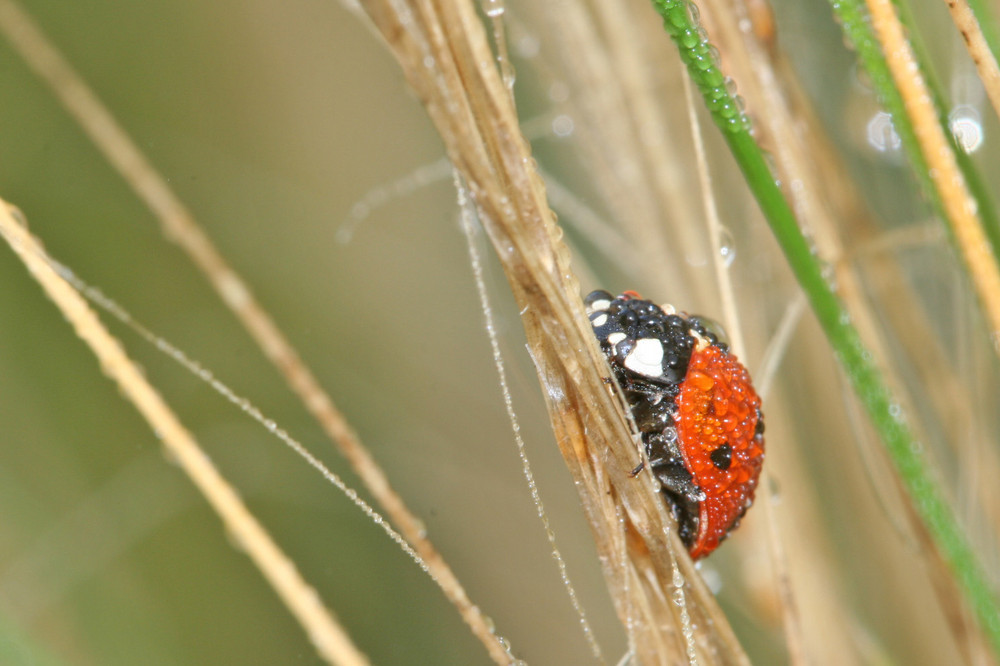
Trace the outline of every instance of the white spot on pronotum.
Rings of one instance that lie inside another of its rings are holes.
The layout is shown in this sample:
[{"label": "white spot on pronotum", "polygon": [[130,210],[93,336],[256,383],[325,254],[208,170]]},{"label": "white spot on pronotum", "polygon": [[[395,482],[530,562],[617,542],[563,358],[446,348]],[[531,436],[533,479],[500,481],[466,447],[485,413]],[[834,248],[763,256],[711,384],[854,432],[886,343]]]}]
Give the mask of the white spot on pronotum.
[{"label": "white spot on pronotum", "polygon": [[621,332],[617,332],[610,334],[607,338],[608,343],[612,346],[616,345],[627,337],[625,333]]},{"label": "white spot on pronotum", "polygon": [[606,310],[610,305],[610,301],[606,299],[603,299],[592,302],[589,307],[591,312],[594,312],[602,310]]},{"label": "white spot on pronotum", "polygon": [[602,314],[592,320],[592,325],[595,327],[599,327],[603,326],[607,323],[608,317],[606,314]]},{"label": "white spot on pronotum", "polygon": [[661,304],[660,307],[666,315],[673,315],[677,312],[675,307],[671,304]]},{"label": "white spot on pronotum", "polygon": [[639,374],[650,377],[660,377],[663,373],[662,363],[664,354],[662,343],[658,340],[651,338],[637,340],[635,348],[624,360],[623,365],[630,370]]}]

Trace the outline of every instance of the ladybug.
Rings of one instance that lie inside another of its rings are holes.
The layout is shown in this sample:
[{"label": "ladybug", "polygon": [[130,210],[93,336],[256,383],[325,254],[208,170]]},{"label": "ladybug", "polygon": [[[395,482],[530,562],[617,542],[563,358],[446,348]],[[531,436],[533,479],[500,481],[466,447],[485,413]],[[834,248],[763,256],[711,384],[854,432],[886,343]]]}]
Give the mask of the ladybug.
[{"label": "ladybug", "polygon": [[[626,291],[616,297],[600,289],[586,296],[585,305],[595,334],[621,388],[642,439],[649,465],[678,521],[680,537],[693,560],[709,555],[736,526],[752,503],[764,457],[764,425],[759,399],[747,371],[720,338],[712,321],[644,300],[636,292]],[[642,464],[632,474],[643,471]]]}]

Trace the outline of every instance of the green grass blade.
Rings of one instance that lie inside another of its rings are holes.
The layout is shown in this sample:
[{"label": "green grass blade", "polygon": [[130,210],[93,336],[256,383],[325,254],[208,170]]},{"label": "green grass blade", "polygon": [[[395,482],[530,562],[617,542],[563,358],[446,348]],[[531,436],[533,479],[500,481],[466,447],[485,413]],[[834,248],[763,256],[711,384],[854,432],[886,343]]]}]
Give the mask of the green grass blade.
[{"label": "green grass blade", "polygon": [[[654,6],[664,19],[665,29],[679,48],[680,56],[726,140],[842,366],[888,451],[920,514],[952,570],[996,652],[1000,656],[1000,607],[990,584],[932,475],[911,430],[900,417],[898,404],[894,401],[878,369],[835,291],[823,276],[822,264],[814,254],[770,169],[763,153],[750,134],[746,117],[736,99],[726,87],[726,79],[720,70],[713,49],[701,32],[688,3],[681,0],[653,0]],[[891,77],[880,56],[873,58],[879,48],[871,36],[858,28],[862,18],[855,3],[834,0],[834,4],[847,11],[844,30],[850,30],[859,43],[859,57],[871,58],[876,65],[870,75],[882,85],[891,84]]]}]

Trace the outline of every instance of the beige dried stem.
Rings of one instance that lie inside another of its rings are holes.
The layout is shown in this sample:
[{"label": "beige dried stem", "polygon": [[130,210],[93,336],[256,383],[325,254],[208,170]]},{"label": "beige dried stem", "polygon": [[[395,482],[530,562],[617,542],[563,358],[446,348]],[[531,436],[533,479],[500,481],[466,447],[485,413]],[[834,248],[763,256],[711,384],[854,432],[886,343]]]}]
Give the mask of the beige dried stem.
[{"label": "beige dried stem", "polygon": [[568,252],[545,200],[544,187],[520,130],[514,106],[497,70],[482,24],[471,2],[458,0],[363,0],[362,5],[386,41],[440,133],[449,156],[465,182],[522,310],[522,321],[547,401],[557,440],[576,483],[597,544],[607,582],[620,617],[627,629],[636,662],[644,664],[677,664],[695,660],[703,664],[745,664],[749,662],[679,542],[672,519],[648,474],[633,478],[628,473],[639,461],[638,448],[630,435],[624,411],[601,376],[608,370],[582,310],[578,283],[569,266]]},{"label": "beige dried stem", "polygon": [[981,80],[995,113],[1000,119],[1000,68],[994,55],[990,49],[977,19],[966,0],[946,0],[949,11],[956,26],[963,38],[970,56],[975,64]]},{"label": "beige dried stem", "polygon": [[214,288],[222,301],[233,311],[269,360],[276,366],[287,383],[347,459],[365,486],[426,564],[434,579],[496,663],[508,663],[511,658],[479,607],[472,602],[455,574],[425,534],[422,521],[411,511],[392,487],[381,468],[275,322],[256,300],[247,284],[225,260],[187,208],[103,104],[28,16],[12,0],[0,0],[0,30],[39,77],[45,81],[107,159],[158,219],[166,236],[181,247]]},{"label": "beige dried stem", "polygon": [[15,217],[16,209],[0,199],[0,233],[73,327],[79,337],[91,348],[105,373],[117,383],[124,396],[132,402],[161,439],[167,451],[189,477],[219,516],[228,532],[252,560],[306,632],[321,656],[327,663],[346,666],[362,666],[369,663],[321,600],[318,594],[302,577],[291,560],[286,556],[245,506],[234,489],[221,475],[156,390],[145,379],[138,367],[128,358],[119,342],[108,333],[82,296],[53,269],[40,244]]},{"label": "beige dried stem", "polygon": [[[683,296],[687,303],[713,303],[716,298],[711,282],[695,278],[682,258],[701,256],[708,241],[700,224],[667,224],[671,220],[698,221],[701,217],[697,183],[688,167],[693,157],[682,106],[664,103],[670,92],[680,90],[683,68],[650,3],[602,0],[596,2],[520,3],[517,9],[545,34],[544,50],[560,67],[550,81],[572,90],[570,114],[575,119],[573,144],[579,154],[578,162],[587,173],[595,196],[609,211],[616,227],[631,241],[628,270],[640,285]],[[538,57],[531,65],[540,67],[546,60]],[[664,262],[664,256],[678,259]]]}]

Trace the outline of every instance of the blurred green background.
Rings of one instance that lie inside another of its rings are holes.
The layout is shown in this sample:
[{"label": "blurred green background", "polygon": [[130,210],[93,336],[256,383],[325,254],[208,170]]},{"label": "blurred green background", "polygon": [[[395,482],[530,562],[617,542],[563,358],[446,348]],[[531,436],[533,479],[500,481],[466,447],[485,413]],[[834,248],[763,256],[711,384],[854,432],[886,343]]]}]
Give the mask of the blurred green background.
[{"label": "blurred green background", "polygon": [[[523,653],[545,664],[586,653],[520,474],[498,388],[448,180],[421,189],[378,210],[345,245],[334,240],[338,229],[364,193],[442,157],[440,142],[387,52],[362,23],[336,3],[30,2],[25,7],[132,135],[286,332],[411,505],[477,600]],[[0,250],[0,419],[4,434],[0,462],[0,663],[35,663],[41,651],[72,664],[274,664],[319,662],[311,645],[178,469],[166,460],[155,437],[107,379],[9,250]],[[183,255],[164,239],[153,219],[9,46],[0,39],[0,193],[21,208],[50,252],[251,400],[356,486],[344,463]],[[254,423],[120,326],[111,325],[152,380],[375,663],[488,664],[487,657],[432,582],[333,488]],[[589,540],[570,482],[548,434],[535,380],[522,356],[516,319],[502,322],[518,391],[531,394],[518,405],[543,482],[567,552],[606,637],[618,635]]]}]

